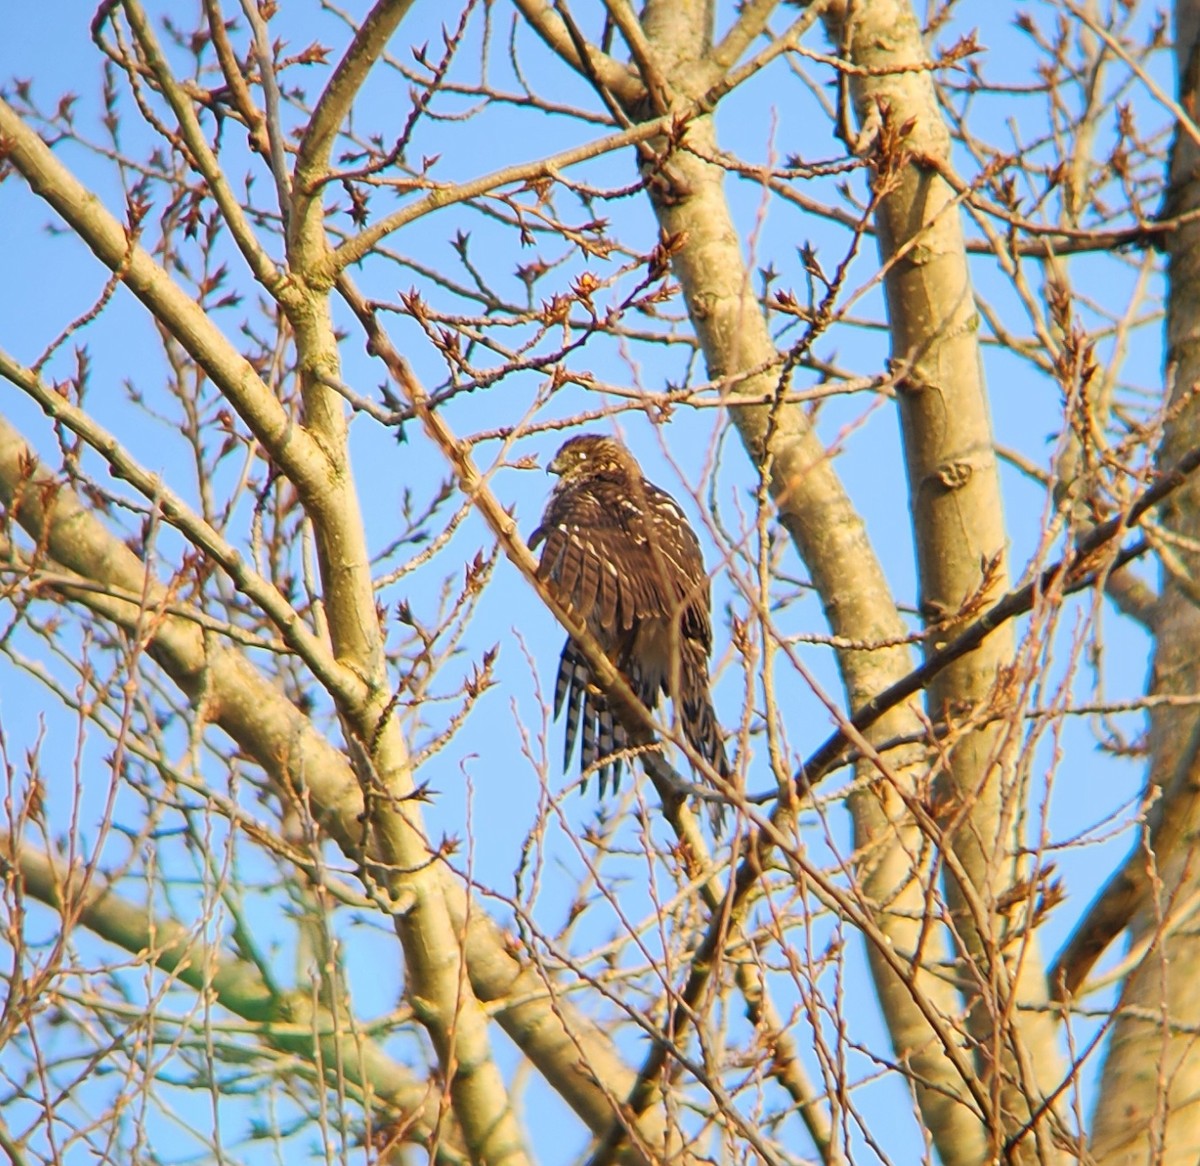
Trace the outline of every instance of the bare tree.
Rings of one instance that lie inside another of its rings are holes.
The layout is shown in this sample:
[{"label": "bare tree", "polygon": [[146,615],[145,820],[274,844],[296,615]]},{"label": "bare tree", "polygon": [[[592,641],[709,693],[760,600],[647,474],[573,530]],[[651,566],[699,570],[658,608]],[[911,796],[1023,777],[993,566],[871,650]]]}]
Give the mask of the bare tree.
[{"label": "bare tree", "polygon": [[[36,68],[7,80],[0,103],[0,225],[11,267],[0,328],[0,648],[6,997],[0,1017],[0,1146],[12,1162],[436,1159],[439,1163],[801,1161],[1194,1163],[1200,1148],[1192,956],[1197,888],[1200,502],[1194,326],[1199,15],[1179,0],[1174,37],[1148,6],[1061,1],[1005,22],[948,4],[917,12],[903,0],[602,3],[296,4],[104,0],[88,22],[46,32],[85,73],[75,93],[51,92]],[[549,488],[538,472],[567,434],[617,433],[700,530],[716,601],[715,695],[734,775],[716,772],[682,732],[679,710],[646,708],[576,612],[547,586],[527,545]],[[551,693],[564,629],[623,728],[630,781],[598,803],[562,758]],[[708,831],[703,808],[725,807],[725,832]]]}]

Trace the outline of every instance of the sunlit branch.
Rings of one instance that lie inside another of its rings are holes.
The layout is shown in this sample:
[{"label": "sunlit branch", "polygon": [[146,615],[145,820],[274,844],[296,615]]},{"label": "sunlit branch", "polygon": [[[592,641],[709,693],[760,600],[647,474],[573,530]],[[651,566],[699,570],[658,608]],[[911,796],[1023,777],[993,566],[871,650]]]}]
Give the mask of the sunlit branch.
[{"label": "sunlit branch", "polygon": [[847,719],[845,730],[838,730],[811,755],[795,776],[798,788],[804,791],[817,783],[837,765],[853,737],[877,721],[885,713],[924,689],[931,679],[951,663],[979,647],[990,634],[1009,621],[1031,610],[1040,596],[1059,587],[1064,595],[1092,587],[1100,576],[1135,561],[1150,549],[1144,540],[1116,553],[1110,561],[1092,568],[1093,556],[1129,528],[1149,509],[1179,487],[1189,474],[1200,468],[1199,455],[1180,478],[1160,482],[1161,490],[1153,500],[1099,526],[1071,554],[1039,573],[1037,579],[1005,595],[949,643],[929,654],[920,666],[861,707],[854,715]]},{"label": "sunlit branch", "polygon": [[[219,1006],[249,1022],[248,1029],[263,1045],[312,1062],[314,1041],[322,1047],[327,1076],[333,1074],[334,1066],[380,1106],[382,1119],[391,1111],[399,1115],[421,1115],[409,1130],[414,1143],[431,1145],[433,1129],[444,1119],[438,1112],[437,1098],[368,1036],[351,1031],[345,1018],[312,1004],[308,992],[276,993],[264,985],[260,971],[249,961],[230,957],[196,930],[172,920],[154,917],[145,906],[132,903],[107,886],[83,883],[79,872],[35,849],[7,832],[0,831],[0,876],[17,878],[25,892],[54,911],[69,910],[78,923],[108,942],[146,961],[199,993],[212,993]],[[456,1133],[438,1160],[445,1166],[456,1166],[464,1161]]]},{"label": "sunlit branch", "polygon": [[130,482],[169,522],[224,569],[235,586],[271,619],[286,644],[298,654],[342,707],[354,707],[363,701],[366,689],[360,677],[339,663],[324,642],[311,630],[277,588],[248,565],[242,554],[170,489],[159,475],[148,472],[130,456],[121,443],[79,408],[48,387],[36,376],[0,351],[0,373],[38,403],[47,414],[80,436],[105,459],[115,476]]},{"label": "sunlit branch", "polygon": [[572,37],[561,17],[543,0],[515,0],[516,5],[530,25],[554,52],[566,63],[586,77],[595,76],[627,108],[642,97],[645,91],[630,70],[593,46],[588,45],[588,61],[582,60]]},{"label": "sunlit branch", "polygon": [[535,161],[508,167],[465,183],[436,188],[415,203],[387,215],[337,247],[326,261],[333,272],[339,272],[365,257],[386,236],[433,211],[477,198],[500,187],[541,177],[555,177],[558,170],[646,140],[664,131],[670,119],[662,118]]},{"label": "sunlit branch", "polygon": [[220,6],[220,0],[204,0],[204,8],[209,30],[225,82],[232,96],[234,107],[245,122],[253,148],[264,158],[269,157],[271,147],[267,136],[264,116],[255,103],[241,65],[234,52],[225,25],[225,18]]},{"label": "sunlit branch", "polygon": [[289,225],[302,252],[297,258],[307,266],[323,259],[323,236],[318,248],[313,233],[322,230],[321,200],[332,147],[356,96],[392,35],[411,6],[413,0],[379,0],[363,20],[317,101],[297,151],[292,206],[295,221]]},{"label": "sunlit branch", "polygon": [[647,40],[638,17],[634,12],[628,0],[604,0],[606,10],[622,34],[638,67],[639,72],[655,113],[662,115],[667,113],[673,101],[673,95],[657,61],[653,49]]},{"label": "sunlit branch", "polygon": [[703,63],[707,66],[726,72],[735,64],[742,54],[766,28],[768,20],[779,4],[781,0],[749,0],[740,6],[736,21],[721,40],[710,52]]},{"label": "sunlit branch", "polygon": [[319,496],[326,487],[327,462],[323,454],[260,378],[247,360],[237,352],[204,310],[131,237],[130,230],[115,219],[91,192],[84,188],[5,101],[0,98],[0,133],[6,141],[8,160],[19,170],[34,191],[62,216],[109,270],[125,269],[125,283],[218,386],[270,454],[303,494]]},{"label": "sunlit branch", "polygon": [[177,82],[138,0],[121,0],[135,37],[153,75],[176,116],[184,141],[221,212],[239,249],[259,282],[272,294],[278,294],[282,275],[256,237],[215,156],[209,146],[195,114],[192,102]]},{"label": "sunlit branch", "polygon": [[268,157],[271,173],[274,180],[279,208],[285,224],[290,220],[292,189],[287,166],[285,137],[281,117],[281,97],[275,72],[275,66],[266,20],[253,0],[241,0],[242,10],[252,31],[253,52],[258,65],[260,83],[263,91],[265,116],[264,121],[269,147]]}]

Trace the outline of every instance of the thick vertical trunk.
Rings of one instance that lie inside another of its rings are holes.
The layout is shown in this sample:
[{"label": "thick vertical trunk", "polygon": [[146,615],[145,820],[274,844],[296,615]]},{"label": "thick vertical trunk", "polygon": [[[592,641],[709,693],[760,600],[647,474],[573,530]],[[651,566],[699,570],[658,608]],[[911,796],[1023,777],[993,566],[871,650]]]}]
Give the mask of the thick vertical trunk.
[{"label": "thick vertical trunk", "polygon": [[[908,0],[869,0],[832,13],[829,24],[855,67],[850,86],[860,126],[878,125],[875,147],[880,200],[876,214],[894,362],[903,370],[898,396],[924,618],[939,627],[938,639],[951,639],[982,590],[1007,586],[1006,539],[998,471],[977,338],[978,323],[959,214],[952,190],[927,160],[949,159],[949,140],[936,100],[924,39]],[[1040,1007],[1046,1003],[1043,967],[1032,937],[1006,946],[1007,919],[996,902],[1025,877],[1020,865],[1019,798],[1012,761],[1021,741],[1008,723],[969,731],[954,741],[939,803],[944,845],[954,852],[945,886],[960,949],[963,987],[980,1070],[989,1077],[999,1109],[990,1131],[993,1152],[1014,1141],[1019,1158],[1039,1152],[1043,1161],[1055,1155],[1044,1121],[1028,1126],[1041,1101],[1056,1088],[1062,1073],[1052,1021]],[[1008,626],[938,676],[929,689],[929,714],[949,722],[990,702],[1015,646]]]},{"label": "thick vertical trunk", "polygon": [[[1125,985],[1114,1026],[1093,1127],[1092,1154],[1104,1166],[1150,1162],[1194,1166],[1200,1154],[1200,1053],[1195,1034],[1200,1021],[1200,996],[1195,983],[1200,940],[1193,923],[1178,926],[1200,887],[1200,720],[1193,705],[1156,704],[1150,715],[1150,784],[1162,791],[1149,827],[1147,894],[1132,924],[1134,942],[1158,937]],[[1172,537],[1155,621],[1157,640],[1149,686],[1152,695],[1195,697],[1200,691],[1200,608],[1196,600],[1200,571],[1200,483],[1193,478],[1164,507],[1159,520]],[[1167,344],[1168,421],[1158,459],[1165,466],[1200,443],[1200,404],[1195,391],[1200,379],[1200,224],[1192,222],[1166,236],[1169,261]],[[1200,92],[1200,3],[1182,0],[1176,6],[1176,49],[1181,105],[1193,111]],[[1167,204],[1175,214],[1200,208],[1200,152],[1193,134],[1179,127],[1172,153]]]}]

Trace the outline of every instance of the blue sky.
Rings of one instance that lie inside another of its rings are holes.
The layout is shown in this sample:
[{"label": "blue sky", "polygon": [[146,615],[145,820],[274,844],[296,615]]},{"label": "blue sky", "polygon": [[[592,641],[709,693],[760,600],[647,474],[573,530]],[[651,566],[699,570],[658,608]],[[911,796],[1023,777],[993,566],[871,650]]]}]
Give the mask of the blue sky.
[{"label": "blue sky", "polygon": [[[464,642],[460,671],[494,642],[500,645],[495,687],[481,700],[457,741],[421,771],[438,795],[427,811],[431,831],[472,837],[472,873],[480,882],[510,892],[517,842],[535,823],[539,793],[535,771],[520,755],[520,723],[537,735],[543,725],[535,685],[550,689],[562,634],[509,565],[501,561]],[[0,284],[0,346],[32,362],[67,322],[93,304],[107,276],[73,239],[46,230],[53,218],[12,175],[0,187],[0,233],[8,275]],[[143,460],[187,494],[186,449],[173,425],[136,418],[121,387],[128,380],[150,394],[167,367],[143,309],[120,294],[83,334],[95,369],[88,404]],[[50,109],[65,90],[79,93],[79,124],[96,134],[101,65],[87,37],[88,18],[75,4],[10,5],[0,46],[0,79],[33,77],[36,100]],[[914,605],[916,589],[896,417],[888,406],[869,413],[838,458],[838,468],[865,520],[897,596]],[[585,140],[596,132],[569,122],[502,108],[475,121],[427,123],[409,156],[441,154],[434,173],[442,179],[465,178]],[[750,161],[800,153],[809,161],[841,154],[815,103],[775,70],[726,102],[717,121],[722,139]],[[403,489],[429,499],[447,473],[439,455],[412,426],[404,443],[361,416],[352,427],[355,469],[373,549],[385,546],[395,532]],[[1080,719],[1067,724],[1060,790],[1048,813],[1052,835],[1063,839],[1096,822],[1135,793],[1141,775],[1136,764],[1117,765],[1094,749],[1093,728]],[[451,241],[459,228],[471,231],[471,260],[513,301],[525,298],[517,267],[535,257],[477,216],[451,210],[418,223],[390,242],[410,260],[466,277]],[[1054,386],[993,346],[984,350],[998,440],[1047,466],[1062,407]],[[70,775],[77,747],[100,773],[108,745],[98,737],[79,744],[47,694],[0,658],[0,716],[11,757],[19,757],[43,733],[41,761],[47,775]],[[729,180],[730,199],[757,266],[774,265],[784,286],[804,287],[797,247],[811,239],[830,268],[845,236],[773,203],[762,220],[763,192],[754,183]],[[675,417],[665,433],[677,471],[662,454],[655,429],[633,414],[620,427],[653,479],[679,496],[694,519],[699,507],[688,495],[701,479],[721,418],[709,411]],[[347,923],[349,981],[362,1016],[376,1016],[394,1006],[399,996],[398,949],[386,926]],[[575,367],[610,382],[654,389],[686,379],[688,355],[680,349],[634,352],[597,342],[575,357]],[[1042,931],[1047,948],[1054,948],[1128,843],[1118,838],[1057,858],[1071,895]],[[436,609],[439,585],[491,542],[481,523],[471,516],[431,568],[380,595],[392,610],[404,598],[420,616]],[[451,403],[446,416],[463,436],[508,423],[532,404],[542,380],[532,373]],[[1105,620],[1104,691],[1110,699],[1135,697],[1143,687],[1148,642],[1109,610]],[[979,21],[988,71],[1022,77],[1028,45],[1011,26],[1008,6],[973,6],[958,15],[964,27]],[[546,1163],[573,1161],[585,1142],[550,1091],[534,1082],[527,1101],[537,1148]],[[1014,572],[1018,572],[1035,545],[1043,504],[1040,491],[1006,468],[1004,482]],[[537,904],[542,925],[553,932],[569,904],[574,877],[556,877],[555,868],[577,869],[569,840],[552,832]],[[788,742],[798,755],[810,752],[831,730],[828,713],[796,677],[787,677]],[[549,483],[538,470],[498,469],[492,482],[527,534],[536,523]],[[523,32],[517,41],[534,83],[560,100],[596,108],[585,88]],[[726,605],[739,603],[727,580],[716,578],[716,657],[725,662],[716,690],[718,707],[735,717],[740,695],[740,671],[730,659]],[[406,109],[396,77],[382,72],[364,92],[355,125],[393,134]],[[455,302],[408,265],[377,265],[355,275],[370,295],[393,301],[415,284],[435,305]],[[818,349],[868,376],[885,367],[885,335],[835,330]],[[728,521],[749,510],[752,481],[736,439],[725,444],[715,494]],[[646,252],[657,235],[647,206],[640,197],[603,203],[615,236]],[[427,385],[436,386],[445,375],[440,360],[411,323],[389,316],[390,331]],[[383,378],[347,312],[343,379],[369,395]],[[1140,331],[1126,361],[1125,380],[1153,388],[1160,382],[1159,335],[1153,325]],[[1079,286],[1116,299],[1129,274],[1110,257],[1071,261]],[[345,42],[337,21],[307,5],[286,5],[297,49],[316,36],[337,47]],[[59,154],[118,212],[121,188],[111,167],[74,146]],[[443,14],[436,6],[417,4],[392,44],[398,58],[425,40],[437,47]],[[41,450],[54,450],[53,437],[37,411],[10,389],[0,389],[0,408]],[[1015,99],[982,109],[980,127],[998,141],[1035,112],[1033,103]],[[613,188],[634,181],[633,158],[619,155],[573,172],[572,177]],[[895,1076],[866,1090],[868,1117],[908,1106]],[[864,417],[861,400],[827,405],[820,420],[827,440]],[[820,607],[809,598],[779,617],[788,632],[824,632]],[[87,841],[108,794],[105,781],[84,788],[79,834]],[[809,647],[802,654],[828,692],[841,693],[828,651]],[[896,1124],[885,1132],[900,1161],[919,1149],[920,1129]],[[989,267],[979,264],[979,290],[1012,312],[1012,295]],[[563,810],[578,831],[598,811],[592,793],[564,801]],[[264,942],[277,942],[286,963],[290,929],[270,922],[273,903],[261,898]],[[870,1001],[861,958],[844,962],[848,998]],[[635,862],[626,866],[621,902],[636,916],[644,906]],[[538,415],[564,416],[596,400],[567,389]],[[517,449],[547,463],[561,435],[546,432],[524,440]],[[870,281],[878,258],[868,244],[855,261],[849,287]],[[246,306],[217,314],[235,344]],[[557,776],[561,726],[553,726],[547,741],[552,775]],[[591,926],[598,938],[617,924],[598,903]],[[763,758],[751,764],[750,789],[770,786]],[[571,259],[547,282],[564,286],[580,262]],[[880,316],[880,298],[870,292],[855,313]],[[1061,656],[1083,606],[1064,617]],[[68,346],[50,368],[60,377],[71,372]],[[502,87],[511,81],[501,52],[493,76]],[[789,574],[804,574],[790,548],[782,558]],[[1142,94],[1134,93],[1147,121],[1157,116]],[[163,555],[169,561],[178,543],[164,534]],[[498,1036],[500,1054],[514,1066],[510,1045]],[[878,1042],[878,1028],[867,1021],[862,1034]],[[249,1122],[254,1102],[235,1117]],[[267,198],[260,174],[255,195]],[[602,276],[615,266],[593,263]]]}]

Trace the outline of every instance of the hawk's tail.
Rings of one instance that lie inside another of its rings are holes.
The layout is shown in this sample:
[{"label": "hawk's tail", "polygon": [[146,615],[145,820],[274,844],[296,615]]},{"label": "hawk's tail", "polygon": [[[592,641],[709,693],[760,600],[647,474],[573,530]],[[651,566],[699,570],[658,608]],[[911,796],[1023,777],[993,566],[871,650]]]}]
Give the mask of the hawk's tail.
[{"label": "hawk's tail", "polygon": [[[614,716],[602,693],[593,687],[587,661],[572,640],[568,639],[561,654],[554,693],[554,715],[557,719],[565,706],[566,714],[563,768],[569,771],[577,740],[581,740],[581,768],[584,774],[597,766],[601,796],[605,796],[610,776],[614,793],[619,782],[622,766],[621,759],[605,760],[630,747],[625,727]],[[689,743],[723,779],[733,774],[709,690],[707,653],[698,641],[685,639],[681,647],[680,674],[681,697],[676,703],[682,729]],[[632,660],[624,671],[636,695],[650,709],[657,705],[659,678],[645,676]],[[715,801],[710,808],[715,830],[720,830],[723,806]],[[586,775],[580,789],[586,791]]]},{"label": "hawk's tail", "polygon": [[569,770],[576,743],[582,726],[581,769],[584,775],[580,791],[586,792],[588,772],[599,763],[598,772],[600,796],[605,796],[610,776],[614,793],[618,787],[622,766],[620,758],[607,761],[612,755],[628,748],[629,744],[626,729],[613,715],[603,694],[591,687],[591,673],[585,658],[573,641],[568,639],[561,654],[554,695],[554,715],[557,720],[565,702],[566,716],[563,769]]}]

